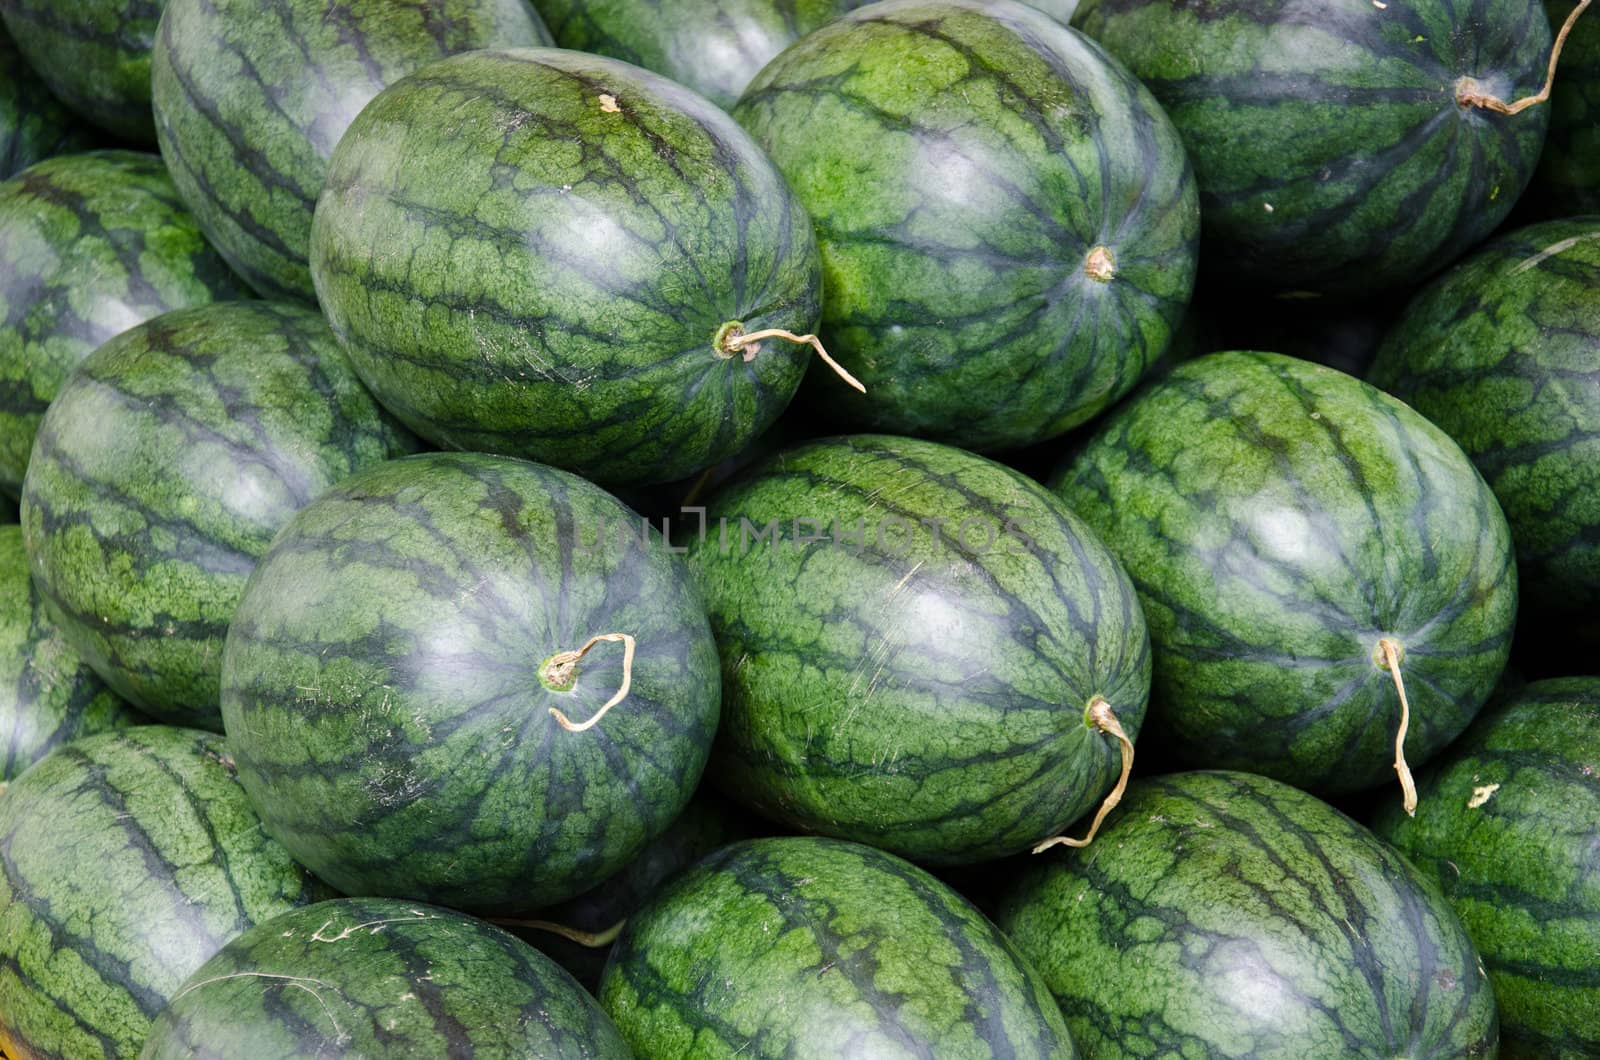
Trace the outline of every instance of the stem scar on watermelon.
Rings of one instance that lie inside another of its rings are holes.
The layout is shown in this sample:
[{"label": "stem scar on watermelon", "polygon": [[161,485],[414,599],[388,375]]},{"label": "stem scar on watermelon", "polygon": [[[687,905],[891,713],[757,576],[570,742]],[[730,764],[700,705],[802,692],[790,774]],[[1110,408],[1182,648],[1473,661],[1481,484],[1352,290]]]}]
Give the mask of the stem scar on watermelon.
[{"label": "stem scar on watermelon", "polygon": [[811,345],[826,364],[844,381],[862,394],[867,393],[864,385],[829,354],[816,334],[799,335],[781,328],[770,328],[748,333],[744,331],[742,322],[730,321],[723,324],[718,330],[714,340],[714,347],[718,356],[727,359],[739,354],[746,363],[753,361],[760,350],[760,341],[769,338],[781,338],[793,343]]},{"label": "stem scar on watermelon", "polygon": [[1119,740],[1121,753],[1121,770],[1117,783],[1102,803],[1083,839],[1073,839],[1062,834],[1043,841],[1032,847],[1032,853],[1039,854],[1057,845],[1079,848],[1087,847],[1093,840],[1105,818],[1121,801],[1129,780],[1134,759],[1134,746],[1119,722],[1112,707],[1102,696],[1096,695],[1091,700],[1086,713],[1086,723]]},{"label": "stem scar on watermelon", "polygon": [[1401,716],[1395,739],[1395,767],[1403,793],[1403,806],[1407,815],[1414,816],[1418,801],[1416,786],[1404,754],[1404,743],[1409,728],[1410,716],[1409,705],[1400,668],[1404,655],[1404,647],[1389,637],[1379,639],[1374,661],[1381,668],[1386,668],[1392,676],[1400,700]]},{"label": "stem scar on watermelon", "polygon": [[1544,83],[1539,92],[1508,104],[1493,94],[1484,92],[1478,82],[1470,77],[1462,77],[1457,84],[1457,104],[1463,108],[1474,107],[1490,110],[1510,116],[1518,114],[1531,107],[1547,102],[1552,92],[1556,69],[1565,43],[1574,25],[1593,0],[1581,0],[1571,12],[1560,29],[1553,44]]},{"label": "stem scar on watermelon", "polygon": [[609,633],[592,636],[579,650],[558,652],[546,660],[539,670],[540,682],[549,690],[559,692],[571,691],[576,681],[578,662],[597,644],[603,642],[621,642],[624,646],[624,654],[621,683],[615,694],[593,715],[586,722],[574,723],[558,708],[550,707],[549,712],[567,732],[581,732],[592,728],[615,706],[626,698],[631,686],[633,663],[636,646],[635,638],[626,633]]},{"label": "stem scar on watermelon", "polygon": [[1116,264],[1113,252],[1105,245],[1097,245],[1086,254],[1084,272],[1090,279],[1103,283],[1108,283],[1116,276]]}]

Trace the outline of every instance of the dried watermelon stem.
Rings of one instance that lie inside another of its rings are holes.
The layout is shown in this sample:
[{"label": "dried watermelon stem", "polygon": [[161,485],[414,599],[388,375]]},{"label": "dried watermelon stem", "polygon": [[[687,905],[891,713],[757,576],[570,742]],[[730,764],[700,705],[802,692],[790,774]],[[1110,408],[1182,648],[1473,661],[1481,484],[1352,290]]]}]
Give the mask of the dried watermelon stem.
[{"label": "dried watermelon stem", "polygon": [[551,921],[510,918],[491,918],[490,922],[502,927],[517,927],[542,931],[560,936],[581,946],[592,949],[599,949],[611,944],[620,934],[628,921],[622,920],[599,932],[587,932]]},{"label": "dried watermelon stem", "polygon": [[1101,696],[1096,695],[1091,700],[1087,712],[1089,721],[1104,734],[1111,736],[1119,741],[1121,754],[1121,773],[1115,786],[1100,806],[1085,837],[1081,839],[1058,836],[1040,842],[1032,849],[1035,855],[1058,845],[1079,848],[1087,847],[1092,841],[1106,817],[1121,801],[1129,780],[1134,759],[1134,746],[1122,727],[1109,703]]},{"label": "dried watermelon stem", "polygon": [[1414,816],[1418,801],[1416,786],[1404,754],[1404,743],[1409,727],[1409,706],[1400,668],[1400,649],[1396,642],[1388,638],[1381,638],[1378,643],[1384,664],[1390,672],[1398,693],[1401,707],[1401,715],[1395,741],[1395,756],[1394,767],[1398,775],[1403,794],[1403,807],[1408,815]]},{"label": "dried watermelon stem", "polygon": [[1508,104],[1495,96],[1481,91],[1476,81],[1470,78],[1464,78],[1458,83],[1457,102],[1462,107],[1472,106],[1508,115],[1515,115],[1526,109],[1546,102],[1550,97],[1559,59],[1567,39],[1575,23],[1593,0],[1580,0],[1563,24],[1555,39],[1548,64],[1544,85],[1538,93]]},{"label": "dried watermelon stem", "polygon": [[738,327],[732,327],[722,336],[721,345],[729,354],[741,353],[746,362],[752,361],[759,351],[761,340],[776,338],[799,344],[810,345],[824,362],[847,384],[865,395],[866,389],[862,383],[832,357],[815,334],[798,335],[783,329],[766,329],[747,333]]},{"label": "dried watermelon stem", "polygon": [[559,709],[550,706],[549,712],[563,728],[570,732],[581,732],[593,727],[614,707],[629,695],[636,642],[631,635],[623,633],[608,633],[593,636],[578,650],[558,652],[546,661],[540,671],[540,680],[551,689],[568,689],[575,681],[577,663],[597,644],[603,642],[623,642],[624,648],[622,681],[617,691],[593,716],[581,723],[574,723]]}]

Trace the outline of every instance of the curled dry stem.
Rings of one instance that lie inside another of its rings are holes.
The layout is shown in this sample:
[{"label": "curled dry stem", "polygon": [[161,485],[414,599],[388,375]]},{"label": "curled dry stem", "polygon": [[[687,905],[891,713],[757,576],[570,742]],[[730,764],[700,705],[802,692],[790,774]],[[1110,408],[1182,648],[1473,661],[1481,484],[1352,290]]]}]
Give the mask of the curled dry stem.
[{"label": "curled dry stem", "polygon": [[623,633],[607,633],[591,637],[579,650],[559,652],[546,660],[540,678],[548,687],[569,687],[575,677],[577,664],[597,643],[621,641],[624,645],[623,673],[620,686],[611,698],[589,719],[581,723],[574,723],[559,709],[550,706],[549,711],[561,727],[570,732],[581,732],[593,727],[615,706],[627,697],[630,690],[636,643],[631,635]]},{"label": "curled dry stem", "polygon": [[1091,843],[1108,814],[1119,804],[1126,790],[1134,760],[1134,746],[1122,727],[1110,705],[1105,699],[1097,695],[1090,701],[1089,718],[1101,732],[1113,737],[1119,741],[1121,754],[1121,773],[1115,786],[1102,803],[1093,820],[1087,834],[1081,840],[1062,835],[1047,839],[1035,845],[1032,852],[1036,855],[1059,844],[1080,849]]}]

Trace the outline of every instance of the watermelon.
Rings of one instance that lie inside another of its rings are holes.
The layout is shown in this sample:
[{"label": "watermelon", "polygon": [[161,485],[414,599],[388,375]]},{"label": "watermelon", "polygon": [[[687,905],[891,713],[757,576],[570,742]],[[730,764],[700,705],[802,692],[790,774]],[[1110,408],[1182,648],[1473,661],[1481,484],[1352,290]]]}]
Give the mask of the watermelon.
[{"label": "watermelon", "polygon": [[[1535,212],[1552,218],[1600,211],[1600,23],[1591,13],[1578,19],[1564,44],[1550,102],[1550,125],[1547,140],[1528,194],[1522,201]],[[1544,0],[1552,24],[1559,25],[1571,15],[1575,6],[1572,0]]]},{"label": "watermelon", "polygon": [[209,246],[179,199],[159,157],[139,153],[114,151],[56,157],[31,167],[0,186],[0,489],[14,496],[19,492],[39,421],[72,369],[99,345],[132,325],[168,310],[234,297],[241,293],[237,279]]},{"label": "watermelon", "polygon": [[0,784],[10,780],[58,745],[105,730],[129,726],[143,720],[101,682],[46,616],[40,596],[31,583],[21,527],[9,524],[0,528],[0,742]]},{"label": "watermelon", "polygon": [[865,396],[810,387],[813,412],[845,426],[914,435],[980,450],[1020,447],[1060,433],[1109,407],[1162,355],[1181,320],[1194,281],[1199,223],[1194,181],[1177,135],[1149,93],[1093,43],[1030,7],[1008,0],[890,0],[845,15],[787,49],[754,80],[734,112],[778,164],[816,223],[825,274],[822,340],[865,385]]},{"label": "watermelon", "polygon": [[313,880],[262,832],[235,775],[226,744],[213,734],[150,724],[65,744],[28,769],[0,797],[0,1047],[13,1058],[137,1056],[154,1019],[188,976],[233,938],[264,920],[324,896]]},{"label": "watermelon", "polygon": [[268,830],[321,877],[346,893],[379,894],[511,915],[569,899],[616,873],[679,814],[700,780],[718,718],[719,686],[715,652],[702,604],[681,561],[654,535],[641,539],[638,518],[604,492],[569,473],[512,459],[474,454],[430,454],[370,468],[326,493],[290,520],[250,579],[230,630],[223,662],[223,716],[245,785]]},{"label": "watermelon", "polygon": [[0,26],[0,180],[4,180],[39,161],[57,154],[84,149],[92,145],[93,137],[50,93],[48,88],[27,65],[5,31]]},{"label": "watermelon", "polygon": [[1072,1042],[1044,984],[1013,947],[973,906],[925,872],[881,850],[822,837],[756,839],[724,847],[682,875],[627,924],[603,977],[599,999],[640,1059],[710,1055],[782,1058],[890,1057],[1074,1057]]},{"label": "watermelon", "polygon": [[346,475],[405,450],[410,440],[366,393],[319,314],[300,306],[251,301],[219,303],[163,314],[107,342],[78,368],[44,416],[24,487],[21,514],[34,580],[62,634],[117,693],[161,720],[220,730],[219,687],[223,644],[235,606],[253,566],[290,515]]},{"label": "watermelon", "polygon": [[1199,183],[1209,271],[1221,282],[1262,292],[1354,298],[1415,282],[1454,259],[1500,225],[1531,178],[1547,129],[1549,108],[1536,106],[1512,117],[1464,101],[1472,93],[1488,93],[1510,101],[1540,89],[1552,39],[1540,0],[1393,0],[1326,0],[1310,5],[1272,0],[1218,0],[1197,5],[1174,0],[1082,0],[1073,22],[1129,66],[1163,104],[1183,137]]},{"label": "watermelon", "polygon": [[548,33],[525,0],[431,0],[427,3],[332,4],[319,0],[167,0],[152,58],[156,134],[178,189],[208,237],[238,273],[266,297],[315,301],[307,259],[312,215],[332,150],[360,109],[391,81],[447,54],[481,48],[550,44]]},{"label": "watermelon", "polygon": [[1002,901],[996,921],[1048,983],[1080,1048],[1094,1058],[1247,1056],[1261,1060],[1344,1060],[1351,1057],[1494,1058],[1498,1036],[1494,993],[1468,937],[1436,886],[1354,821],[1308,795],[1270,779],[1241,773],[1200,772],[1137,780],[1092,850],[1051,855],[1020,878]]},{"label": "watermelon", "polygon": [[362,112],[336,150],[312,228],[312,270],[321,304],[370,388],[408,425],[439,446],[502,453],[546,461],[610,485],[657,483],[687,476],[738,451],[777,418],[798,385],[809,355],[803,345],[774,339],[749,345],[742,337],[773,329],[806,334],[817,322],[821,269],[810,223],[776,170],[731,119],[691,91],[620,61],[549,49],[476,52],[435,63],[387,88]]},{"label": "watermelon", "polygon": [[824,24],[849,6],[848,0],[669,0],[659,3],[640,3],[635,0],[535,0],[560,47],[615,57],[660,73],[700,93],[720,107],[731,108],[755,74],[785,47]]},{"label": "watermelon", "polygon": [[1374,828],[1442,887],[1482,956],[1498,998],[1503,1034],[1502,1056],[1508,1060],[1573,1060],[1600,1055],[1600,786],[1600,678],[1582,677],[1535,682],[1486,713],[1437,765],[1418,778],[1424,801],[1415,819],[1386,812],[1377,818]]},{"label": "watermelon", "polygon": [[710,501],[707,532],[688,546],[721,653],[725,710],[712,776],[730,796],[792,827],[876,845],[927,864],[971,863],[1018,852],[1059,832],[1098,803],[1119,776],[1123,747],[1095,717],[1097,703],[1108,704],[1130,740],[1137,737],[1149,693],[1150,655],[1144,620],[1126,574],[1093,532],[1037,483],[986,459],[931,442],[885,436],[845,436],[805,445],[776,455]]},{"label": "watermelon", "polygon": [[1594,499],[1600,487],[1600,390],[1591,374],[1600,346],[1600,217],[1539,223],[1500,237],[1420,293],[1385,339],[1369,375],[1373,383],[1411,404],[1459,443],[1493,488],[1512,530],[1524,600],[1523,615],[1526,626],[1566,637],[1581,632],[1591,644],[1600,638],[1600,626],[1591,617],[1600,599],[1600,509]]},{"label": "watermelon", "polygon": [[158,1019],[141,1056],[145,1060],[309,1058],[516,1057],[630,1059],[630,1053],[607,1016],[571,977],[531,947],[492,925],[446,909],[388,899],[350,897],[291,910],[240,935],[193,973]]},{"label": "watermelon", "polygon": [[[1129,570],[1149,622],[1154,655],[1154,714],[1163,739],[1189,764],[1266,774],[1318,793],[1349,793],[1393,779],[1397,732],[1406,719],[1391,668],[1402,673],[1410,705],[1404,758],[1424,762],[1464,729],[1490,694],[1507,660],[1517,599],[1510,535],[1496,500],[1458,446],[1409,407],[1341,372],[1277,354],[1222,352],[1180,366],[1105,424],[1054,484],[1059,495],[1096,530]],[[1390,668],[1386,644],[1399,662]]]},{"label": "watermelon", "polygon": [[123,140],[142,145],[155,143],[151,104],[151,48],[164,0],[0,0],[0,17],[29,65],[45,80],[53,94],[82,117]]}]

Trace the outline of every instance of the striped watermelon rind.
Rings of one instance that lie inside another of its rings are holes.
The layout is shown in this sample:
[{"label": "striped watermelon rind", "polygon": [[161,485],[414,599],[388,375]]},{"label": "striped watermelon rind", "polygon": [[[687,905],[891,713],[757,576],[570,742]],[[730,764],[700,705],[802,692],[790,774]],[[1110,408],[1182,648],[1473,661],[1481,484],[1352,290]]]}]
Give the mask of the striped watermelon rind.
[{"label": "striped watermelon rind", "polygon": [[0,17],[28,63],[48,84],[52,93],[82,117],[123,140],[140,145],[154,144],[150,55],[163,0],[0,0]]},{"label": "striped watermelon rind", "polygon": [[0,182],[45,158],[71,151],[88,149],[93,143],[94,135],[75,120],[25,62],[6,32],[0,25]]},{"label": "striped watermelon rind", "polygon": [[1582,677],[1547,680],[1528,685],[1485,714],[1438,764],[1419,776],[1420,807],[1415,819],[1387,811],[1378,816],[1374,828],[1443,888],[1484,960],[1499,1003],[1503,1034],[1501,1056],[1507,1060],[1573,1060],[1600,1055],[1600,863],[1595,856],[1600,817],[1600,678]]}]

